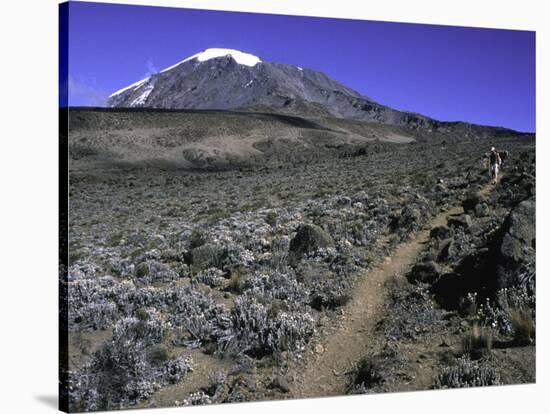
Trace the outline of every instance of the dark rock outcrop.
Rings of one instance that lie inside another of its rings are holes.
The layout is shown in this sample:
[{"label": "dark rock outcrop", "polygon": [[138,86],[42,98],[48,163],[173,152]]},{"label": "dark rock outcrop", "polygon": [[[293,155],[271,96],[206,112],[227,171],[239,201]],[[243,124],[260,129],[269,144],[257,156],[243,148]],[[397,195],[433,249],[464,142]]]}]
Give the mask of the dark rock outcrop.
[{"label": "dark rock outcrop", "polygon": [[534,260],[535,256],[536,224],[536,205],[535,200],[531,198],[520,203],[513,209],[507,217],[503,225],[502,232],[502,239],[498,246],[497,257],[497,283],[500,288],[509,287],[517,283],[518,274],[522,266]]},{"label": "dark rock outcrop", "polygon": [[466,286],[469,284],[464,282],[466,282],[466,277],[457,273],[448,273],[441,275],[431,287],[431,291],[435,296],[435,298],[439,305],[444,308],[450,310],[454,310],[458,308],[460,298],[464,296],[467,292]]},{"label": "dark rock outcrop", "polygon": [[313,224],[304,224],[299,227],[295,236],[290,242],[289,251],[289,255],[292,260],[299,260],[303,255],[314,251],[320,248],[330,247],[334,246],[334,241],[330,235],[323,229]]},{"label": "dark rock outcrop", "polygon": [[464,208],[465,213],[470,213],[475,211],[477,205],[482,203],[486,203],[487,202],[486,198],[482,195],[478,193],[471,193],[466,196],[462,203],[462,207]]},{"label": "dark rock outcrop", "polygon": [[410,282],[416,282],[431,283],[435,282],[440,275],[441,271],[439,265],[433,261],[428,261],[426,262],[420,262],[416,264],[413,267],[407,277]]}]

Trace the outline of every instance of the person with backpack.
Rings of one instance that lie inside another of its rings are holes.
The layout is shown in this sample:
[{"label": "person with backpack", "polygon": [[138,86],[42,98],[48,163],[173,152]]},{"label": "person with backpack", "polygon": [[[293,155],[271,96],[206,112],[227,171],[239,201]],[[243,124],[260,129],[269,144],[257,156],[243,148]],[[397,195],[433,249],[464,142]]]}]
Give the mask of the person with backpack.
[{"label": "person with backpack", "polygon": [[502,162],[499,154],[493,146],[489,154],[489,168],[490,176],[492,180],[493,184],[496,184],[498,180],[498,176],[500,167]]}]

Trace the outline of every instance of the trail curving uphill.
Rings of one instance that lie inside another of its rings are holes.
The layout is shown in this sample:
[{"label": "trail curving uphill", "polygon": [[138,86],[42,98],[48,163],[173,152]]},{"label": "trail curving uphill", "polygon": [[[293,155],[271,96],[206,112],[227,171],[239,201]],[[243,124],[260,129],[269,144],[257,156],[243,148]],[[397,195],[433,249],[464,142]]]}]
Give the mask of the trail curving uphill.
[{"label": "trail curving uphill", "polygon": [[[460,206],[456,206],[437,215],[409,240],[397,246],[393,255],[384,259],[372,269],[358,283],[354,290],[353,298],[342,310],[342,317],[323,334],[313,340],[312,346],[314,353],[305,358],[301,367],[297,367],[292,377],[291,393],[294,398],[308,398],[344,395],[349,381],[348,372],[353,368],[353,364],[366,354],[372,348],[375,327],[380,318],[385,296],[385,282],[392,277],[403,277],[411,268],[429,240],[431,228],[446,224],[449,217],[462,214],[465,210]],[[487,185],[479,192],[484,195],[491,191],[492,185]]]}]

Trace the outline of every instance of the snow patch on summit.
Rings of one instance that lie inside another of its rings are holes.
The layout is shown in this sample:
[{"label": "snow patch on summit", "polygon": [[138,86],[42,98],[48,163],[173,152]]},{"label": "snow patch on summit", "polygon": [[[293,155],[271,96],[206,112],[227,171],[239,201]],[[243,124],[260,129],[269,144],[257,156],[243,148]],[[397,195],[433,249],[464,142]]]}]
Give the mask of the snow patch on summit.
[{"label": "snow patch on summit", "polygon": [[210,48],[189,57],[179,62],[160,71],[162,73],[170,70],[185,62],[196,59],[200,62],[203,62],[212,59],[229,55],[239,64],[251,67],[253,67],[257,64],[262,62],[257,56],[232,49],[214,48]]},{"label": "snow patch on summit", "polygon": [[230,55],[239,64],[252,67],[261,62],[261,60],[256,56],[236,50],[232,49],[220,49],[212,48],[198,54],[197,59],[202,62],[215,58]]}]

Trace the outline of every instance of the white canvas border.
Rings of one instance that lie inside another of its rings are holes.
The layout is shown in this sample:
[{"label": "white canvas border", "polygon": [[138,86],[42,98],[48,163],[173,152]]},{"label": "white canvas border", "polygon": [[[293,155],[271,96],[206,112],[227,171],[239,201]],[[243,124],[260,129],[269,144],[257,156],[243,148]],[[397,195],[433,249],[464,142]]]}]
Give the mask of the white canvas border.
[{"label": "white canvas border", "polygon": [[[0,402],[4,413],[26,412],[33,413],[56,412],[55,399],[57,392],[57,176],[57,0],[34,0],[3,3],[1,33],[3,62],[1,66],[2,92],[2,160],[0,164],[2,181],[2,226],[1,251],[2,265],[1,313],[3,329],[1,345],[3,398]],[[502,413],[519,413],[542,406],[547,399],[545,391],[549,389],[547,346],[548,284],[545,280],[549,268],[546,256],[548,221],[544,214],[548,205],[548,193],[543,184],[548,176],[548,166],[544,161],[548,153],[548,130],[542,114],[548,111],[548,80],[542,78],[548,71],[548,57],[549,31],[545,26],[544,1],[478,1],[464,0],[460,2],[389,0],[382,2],[362,2],[347,0],[335,2],[304,0],[297,2],[270,0],[146,0],[122,1],[112,0],[108,2],[289,14],[533,30],[537,31],[537,162],[538,188],[537,213],[538,255],[537,384],[465,390],[437,391],[212,406],[147,410],[148,414],[175,412],[218,413],[222,414],[293,411],[325,413],[344,412],[382,412],[399,411],[433,413],[477,412],[485,410]]]}]

